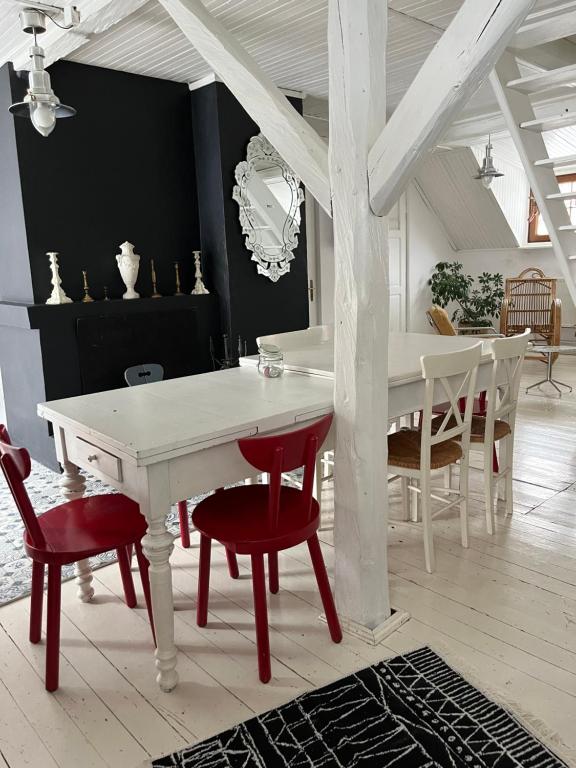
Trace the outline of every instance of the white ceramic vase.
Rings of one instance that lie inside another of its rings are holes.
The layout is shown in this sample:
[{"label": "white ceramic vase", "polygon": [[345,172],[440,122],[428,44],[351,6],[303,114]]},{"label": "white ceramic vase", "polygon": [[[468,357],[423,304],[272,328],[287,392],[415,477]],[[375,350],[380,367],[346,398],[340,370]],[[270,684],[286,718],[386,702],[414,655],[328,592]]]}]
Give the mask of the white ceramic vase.
[{"label": "white ceramic vase", "polygon": [[116,257],[119,270],[123,281],[127,289],[123,295],[123,299],[136,299],[140,297],[134,289],[138,274],[140,258],[134,251],[134,245],[127,241],[120,245],[120,253]]}]

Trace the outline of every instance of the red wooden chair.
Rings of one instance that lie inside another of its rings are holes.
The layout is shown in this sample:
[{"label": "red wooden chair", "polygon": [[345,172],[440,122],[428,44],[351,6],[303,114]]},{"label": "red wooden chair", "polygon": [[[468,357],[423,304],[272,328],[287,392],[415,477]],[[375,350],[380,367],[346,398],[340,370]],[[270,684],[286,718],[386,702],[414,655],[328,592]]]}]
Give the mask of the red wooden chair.
[{"label": "red wooden chair", "polygon": [[30,625],[29,639],[33,643],[41,642],[41,634],[45,566],[48,565],[48,588],[45,685],[48,692],[58,689],[61,592],[61,566],[116,550],[127,605],[132,608],[137,604],[127,549],[135,546],[148,612],[153,630],[148,572],[148,562],[142,551],[140,542],[146,531],[146,523],[136,503],[121,494],[106,494],[73,500],[52,508],[37,518],[23,483],[30,476],[31,464],[29,452],[12,445],[6,428],[0,424],[0,463],[25,527],[24,544],[26,552],[33,562],[32,571]]},{"label": "red wooden chair", "polygon": [[[207,622],[211,545],[213,538],[225,546],[231,574],[235,571],[235,554],[251,555],[251,559],[259,670],[260,681],[267,683],[271,676],[264,555],[268,554],[270,592],[277,593],[279,589],[278,552],[307,542],[331,637],[336,644],[342,640],[342,634],[317,534],[320,522],[319,504],[312,495],[316,456],[330,429],[333,415],[329,415],[306,427],[281,434],[239,440],[238,446],[245,459],[259,471],[270,475],[270,484],[241,486],[220,490],[198,504],[193,514],[193,523],[201,534],[197,613],[197,624],[204,627]],[[282,472],[289,472],[304,466],[303,490],[281,485]]]}]

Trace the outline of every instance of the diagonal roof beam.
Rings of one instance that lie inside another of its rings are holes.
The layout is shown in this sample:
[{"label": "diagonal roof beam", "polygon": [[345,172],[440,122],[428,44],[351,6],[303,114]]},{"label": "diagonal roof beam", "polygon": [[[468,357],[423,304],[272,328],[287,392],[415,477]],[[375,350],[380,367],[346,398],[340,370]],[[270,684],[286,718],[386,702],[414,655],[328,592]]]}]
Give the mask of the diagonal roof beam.
[{"label": "diagonal roof beam", "polygon": [[200,0],[158,0],[195,48],[231,91],[268,139],[300,178],[326,212],[331,215],[330,189],[327,147],[315,131],[294,108],[269,77],[223,25],[213,17]]},{"label": "diagonal roof beam", "polygon": [[379,216],[388,213],[416,171],[417,165],[442,136],[458,111],[488,75],[512,37],[534,5],[536,0],[465,0],[464,4],[426,61],[369,153],[368,169],[372,210]]},{"label": "diagonal roof beam", "polygon": [[[65,57],[86,43],[92,35],[102,33],[143,6],[148,0],[94,0],[78,0],[77,5],[81,15],[80,25],[70,30],[63,29],[48,21],[47,31],[39,39],[39,43],[46,51],[45,65],[49,66],[56,61]],[[8,60],[12,61],[16,70],[22,70],[29,67],[29,56],[28,51],[32,41],[30,36],[22,34],[15,48],[0,53],[0,66]]]}]

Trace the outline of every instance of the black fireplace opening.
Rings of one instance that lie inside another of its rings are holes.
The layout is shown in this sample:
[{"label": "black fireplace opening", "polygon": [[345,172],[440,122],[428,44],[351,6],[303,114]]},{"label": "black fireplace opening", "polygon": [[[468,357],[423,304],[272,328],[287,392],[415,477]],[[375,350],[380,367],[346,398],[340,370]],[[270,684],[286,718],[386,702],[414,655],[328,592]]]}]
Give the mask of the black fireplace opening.
[{"label": "black fireplace opening", "polygon": [[193,309],[176,310],[134,314],[120,314],[112,316],[81,317],[76,319],[76,333],[79,356],[82,395],[118,388],[125,386],[124,372],[129,367],[143,364],[158,363],[163,366],[165,379],[197,374],[206,370],[206,356],[208,350],[199,349],[197,312]]}]

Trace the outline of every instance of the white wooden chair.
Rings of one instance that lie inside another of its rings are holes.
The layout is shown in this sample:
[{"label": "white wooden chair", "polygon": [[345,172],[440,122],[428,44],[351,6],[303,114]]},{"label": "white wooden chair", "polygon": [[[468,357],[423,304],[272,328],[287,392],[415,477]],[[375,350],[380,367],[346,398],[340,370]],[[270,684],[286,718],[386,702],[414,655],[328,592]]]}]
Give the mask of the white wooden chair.
[{"label": "white wooden chair", "polygon": [[[425,398],[420,429],[404,429],[388,435],[388,469],[395,479],[401,478],[404,513],[408,520],[408,493],[410,489],[419,494],[423,526],[426,569],[431,574],[435,569],[435,558],[433,538],[431,505],[432,499],[442,502],[444,510],[459,504],[460,512],[462,545],[468,548],[468,474],[470,433],[477,373],[481,355],[482,342],[460,351],[438,355],[422,356],[421,361],[422,375],[425,380]],[[432,493],[431,478],[432,471],[442,469],[457,462],[461,465],[458,490],[441,487],[437,491],[445,495],[441,497]],[[438,402],[438,396],[448,401],[448,409],[438,424],[433,410],[434,403]],[[459,400],[466,397],[466,407],[463,415],[460,410]],[[448,502],[445,496],[456,496]]]},{"label": "white wooden chair", "polygon": [[[515,421],[522,366],[532,329],[526,329],[522,334],[512,337],[496,339],[491,343],[492,368],[489,388],[487,392],[487,407],[486,416],[472,416],[470,450],[483,453],[484,461],[484,493],[486,520],[486,527],[489,534],[494,533],[494,490],[499,482],[504,481],[504,497],[506,501],[506,514],[513,514],[513,456]],[[493,472],[492,458],[495,442],[501,445],[498,474]],[[439,416],[434,423],[439,423]]]},{"label": "white wooden chair", "polygon": [[324,343],[333,343],[334,333],[334,329],[333,325],[321,325],[312,327],[303,330],[263,336],[257,337],[256,341],[259,347],[263,344],[271,344],[277,346],[284,352],[309,346],[315,346]]}]

